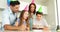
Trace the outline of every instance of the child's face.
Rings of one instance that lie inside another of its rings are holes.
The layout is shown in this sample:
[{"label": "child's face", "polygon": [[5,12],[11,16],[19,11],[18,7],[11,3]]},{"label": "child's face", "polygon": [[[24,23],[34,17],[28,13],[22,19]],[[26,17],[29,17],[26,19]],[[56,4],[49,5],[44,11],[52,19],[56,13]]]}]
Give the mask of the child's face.
[{"label": "child's face", "polygon": [[24,19],[27,19],[28,17],[28,12],[26,11],[23,16]]},{"label": "child's face", "polygon": [[42,17],[42,15],[38,14],[37,13],[36,17],[39,21]]}]

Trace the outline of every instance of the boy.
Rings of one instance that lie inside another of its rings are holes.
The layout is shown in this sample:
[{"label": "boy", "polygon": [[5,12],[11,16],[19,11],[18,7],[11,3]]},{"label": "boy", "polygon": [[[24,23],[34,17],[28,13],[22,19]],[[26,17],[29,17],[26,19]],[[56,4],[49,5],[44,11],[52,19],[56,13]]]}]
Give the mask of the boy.
[{"label": "boy", "polygon": [[33,28],[35,28],[47,30],[48,29],[48,25],[46,21],[43,17],[43,13],[42,12],[38,12],[37,10],[36,15],[36,19],[33,20]]}]

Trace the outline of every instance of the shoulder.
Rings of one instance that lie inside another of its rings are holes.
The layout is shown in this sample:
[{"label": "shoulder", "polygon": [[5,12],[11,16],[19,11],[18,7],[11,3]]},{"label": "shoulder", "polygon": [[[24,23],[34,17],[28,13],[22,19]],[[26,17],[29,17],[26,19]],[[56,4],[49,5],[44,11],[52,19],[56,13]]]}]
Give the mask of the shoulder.
[{"label": "shoulder", "polygon": [[46,19],[44,18],[41,19],[44,21],[46,21]]},{"label": "shoulder", "polygon": [[7,10],[3,10],[2,13],[2,17],[9,17],[10,14],[9,13]]},{"label": "shoulder", "polygon": [[43,23],[47,23],[46,19],[44,18],[42,18],[41,21]]}]

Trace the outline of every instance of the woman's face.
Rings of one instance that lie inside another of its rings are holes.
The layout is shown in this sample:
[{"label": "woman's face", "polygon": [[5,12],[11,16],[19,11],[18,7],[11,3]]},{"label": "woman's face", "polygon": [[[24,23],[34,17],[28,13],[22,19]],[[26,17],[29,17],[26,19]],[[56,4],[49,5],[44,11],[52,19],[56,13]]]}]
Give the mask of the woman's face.
[{"label": "woman's face", "polygon": [[28,17],[28,12],[26,11],[23,16],[24,19],[27,19]]},{"label": "woman's face", "polygon": [[30,11],[33,12],[34,12],[35,7],[36,6],[32,5],[29,7],[31,8]]}]

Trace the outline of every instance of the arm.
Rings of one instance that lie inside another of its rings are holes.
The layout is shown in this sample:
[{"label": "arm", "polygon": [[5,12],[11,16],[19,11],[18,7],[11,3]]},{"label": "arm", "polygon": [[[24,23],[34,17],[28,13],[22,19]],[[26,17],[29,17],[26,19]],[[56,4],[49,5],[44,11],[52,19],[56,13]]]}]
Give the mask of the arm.
[{"label": "arm", "polygon": [[18,31],[18,27],[12,26],[11,27],[9,16],[9,14],[4,12],[2,15],[2,27],[6,30],[13,30],[17,29]]},{"label": "arm", "polygon": [[30,27],[25,28],[27,29],[28,32],[30,29]]},{"label": "arm", "polygon": [[44,30],[49,30],[47,21],[44,19]]},{"label": "arm", "polygon": [[45,30],[49,30],[49,28],[45,26],[44,29]]},{"label": "arm", "polygon": [[7,30],[20,30],[20,28],[16,26],[6,25],[4,25],[4,29]]},{"label": "arm", "polygon": [[15,26],[18,26],[20,22],[20,21],[19,17],[15,23]]},{"label": "arm", "polygon": [[31,30],[30,29],[30,25],[26,27],[27,31]]},{"label": "arm", "polygon": [[47,26],[45,26],[43,31],[46,32],[51,32]]}]

